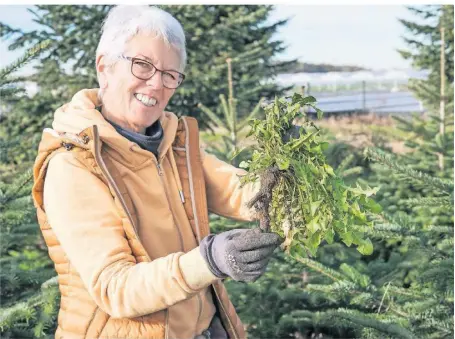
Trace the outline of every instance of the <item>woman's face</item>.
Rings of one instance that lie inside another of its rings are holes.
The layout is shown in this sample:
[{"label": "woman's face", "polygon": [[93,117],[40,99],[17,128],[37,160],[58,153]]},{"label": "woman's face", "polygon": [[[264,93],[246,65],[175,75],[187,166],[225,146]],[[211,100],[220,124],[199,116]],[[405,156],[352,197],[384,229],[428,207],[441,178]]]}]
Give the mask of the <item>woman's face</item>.
[{"label": "woman's face", "polygon": [[[114,66],[105,68],[103,59],[101,55],[97,60],[97,68],[99,73],[100,87],[104,89],[103,98],[103,114],[106,118],[115,122],[122,126],[139,133],[144,133],[146,128],[159,119],[173,94],[175,90],[164,87],[162,81],[162,73],[157,71],[150,80],[140,80],[131,73],[131,60],[119,59]],[[178,54],[172,47],[167,47],[163,41],[153,35],[140,34],[135,36],[128,42],[124,56],[143,59],[151,63],[159,69],[179,71],[180,59]]]}]

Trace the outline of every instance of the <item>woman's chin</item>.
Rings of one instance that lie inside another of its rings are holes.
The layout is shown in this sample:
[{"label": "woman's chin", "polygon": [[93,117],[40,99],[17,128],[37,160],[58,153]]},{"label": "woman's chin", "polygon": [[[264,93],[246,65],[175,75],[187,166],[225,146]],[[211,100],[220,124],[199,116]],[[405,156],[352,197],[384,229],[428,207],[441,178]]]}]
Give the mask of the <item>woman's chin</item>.
[{"label": "woman's chin", "polygon": [[135,114],[132,115],[137,117],[137,119],[135,119],[137,123],[144,124],[148,126],[151,125],[157,120],[161,117],[162,113],[158,108],[152,107],[146,107],[144,106],[140,108],[135,110]]},{"label": "woman's chin", "polygon": [[154,124],[159,118],[158,116],[153,118],[151,116],[147,116],[146,119],[140,120],[135,121],[135,125],[137,126],[141,126],[144,128],[146,128]]}]

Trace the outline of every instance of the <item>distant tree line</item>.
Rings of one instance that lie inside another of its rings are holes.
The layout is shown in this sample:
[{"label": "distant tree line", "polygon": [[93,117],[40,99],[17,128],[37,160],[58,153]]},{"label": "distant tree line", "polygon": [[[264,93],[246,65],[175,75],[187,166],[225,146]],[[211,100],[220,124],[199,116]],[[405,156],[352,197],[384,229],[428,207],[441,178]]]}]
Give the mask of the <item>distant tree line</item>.
[{"label": "distant tree line", "polygon": [[362,67],[350,65],[336,65],[321,63],[323,64],[318,64],[299,62],[295,63],[290,65],[281,71],[284,73],[299,73],[303,72],[308,73],[334,72],[351,72],[365,70],[369,70]]}]

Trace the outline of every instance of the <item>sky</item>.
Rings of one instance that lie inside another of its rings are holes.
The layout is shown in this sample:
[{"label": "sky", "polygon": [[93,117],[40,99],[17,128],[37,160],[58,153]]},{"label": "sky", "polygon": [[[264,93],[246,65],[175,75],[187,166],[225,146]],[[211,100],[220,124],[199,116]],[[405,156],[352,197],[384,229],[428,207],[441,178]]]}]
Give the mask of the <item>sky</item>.
[{"label": "sky", "polygon": [[[283,40],[288,49],[277,57],[282,60],[297,58],[302,62],[311,63],[327,63],[337,65],[355,65],[375,70],[388,69],[405,69],[411,67],[410,62],[403,59],[396,50],[407,47],[402,38],[406,33],[405,28],[397,19],[401,18],[413,21],[419,20],[403,5],[327,5],[277,5],[269,18],[270,22],[288,18],[288,23],[279,29],[274,39]],[[0,22],[26,30],[31,30],[38,27],[32,20],[32,15],[26,9],[31,5],[0,5]],[[7,50],[8,41],[0,40],[0,65],[8,64],[20,56],[21,52]]]},{"label": "sky", "polygon": [[326,5],[318,6],[278,5],[270,19],[291,18],[285,27],[281,28],[277,37],[285,42],[288,47],[282,57],[287,58],[299,58],[302,62],[315,63],[326,63],[338,65],[354,65],[374,69],[410,68],[410,62],[403,59],[396,48],[404,49],[407,47],[402,38],[406,33],[405,27],[399,22],[398,18],[414,21],[418,18],[403,5]]}]

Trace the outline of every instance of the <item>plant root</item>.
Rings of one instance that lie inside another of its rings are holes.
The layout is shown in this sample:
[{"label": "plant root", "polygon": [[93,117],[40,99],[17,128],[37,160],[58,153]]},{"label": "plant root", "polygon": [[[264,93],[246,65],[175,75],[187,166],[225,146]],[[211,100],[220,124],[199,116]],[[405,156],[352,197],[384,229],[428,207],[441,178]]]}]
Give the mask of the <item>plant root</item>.
[{"label": "plant root", "polygon": [[280,179],[283,175],[282,171],[279,170],[277,166],[274,165],[266,169],[260,176],[260,181],[261,187],[259,191],[247,204],[248,208],[252,208],[254,206],[257,212],[258,212],[260,224],[259,227],[262,232],[270,232],[270,220],[269,207],[272,199],[272,195],[274,187],[279,183]]}]

